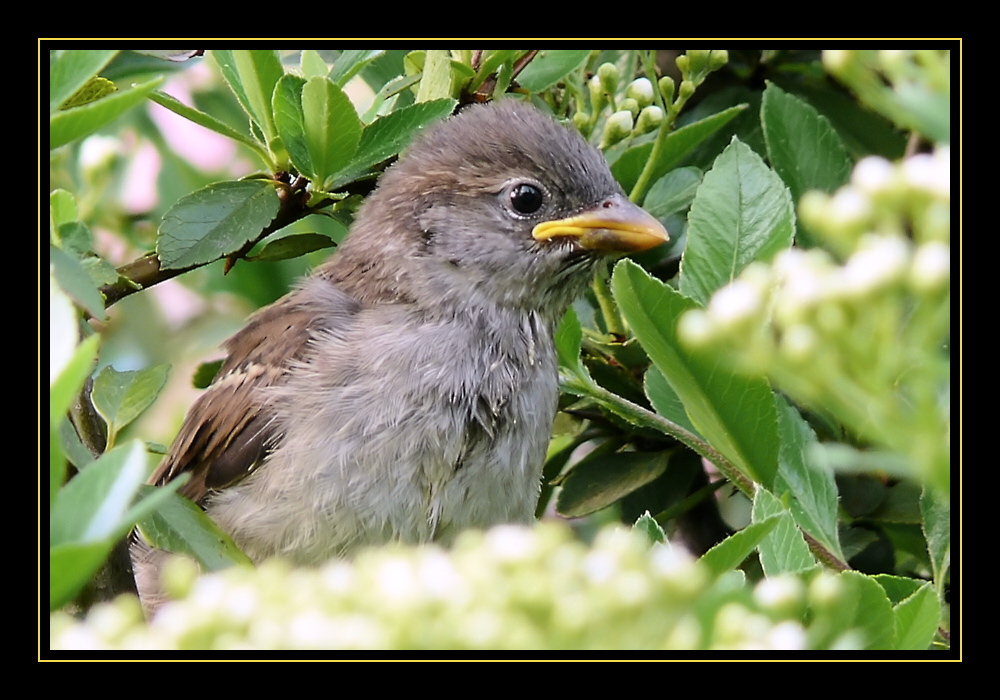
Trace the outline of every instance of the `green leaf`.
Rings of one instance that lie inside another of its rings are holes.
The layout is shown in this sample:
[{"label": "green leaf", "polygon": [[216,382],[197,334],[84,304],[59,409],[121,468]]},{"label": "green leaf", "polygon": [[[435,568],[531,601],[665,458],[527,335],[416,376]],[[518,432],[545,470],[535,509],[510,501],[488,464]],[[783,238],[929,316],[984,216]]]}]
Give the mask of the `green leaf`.
[{"label": "green leaf", "polygon": [[939,594],[943,596],[944,587],[948,570],[950,566],[950,501],[948,497],[926,486],[920,499],[923,529],[932,568],[934,581]]},{"label": "green leaf", "polygon": [[417,103],[453,97],[455,77],[453,65],[447,50],[428,50],[424,59],[424,64],[422,70],[422,76],[416,98]]},{"label": "green leaf", "polygon": [[264,159],[265,163],[269,163],[269,156],[256,140],[247,135],[234,129],[227,124],[210,115],[188,106],[168,94],[159,91],[155,91],[150,94],[150,99],[161,106],[197,124],[214,132],[250,147]]},{"label": "green leaf", "polygon": [[776,517],[780,521],[759,545],[760,561],[766,576],[773,576],[785,573],[796,573],[810,570],[816,567],[816,562],[806,542],[786,507],[772,494],[766,489],[758,488],[753,504],[752,515],[753,522],[761,522]]},{"label": "green leaf", "polygon": [[686,246],[681,266],[680,291],[705,306],[715,290],[733,281],[744,267],[755,260],[767,261],[781,250],[790,247],[794,233],[794,210],[788,191],[778,176],[770,170],[753,150],[735,138],[719,156],[711,169],[706,173],[690,210]]},{"label": "green leaf", "polygon": [[55,189],[50,194],[50,224],[57,231],[62,225],[77,222],[79,218],[78,208],[73,194],[63,189]]},{"label": "green leaf", "polygon": [[580,355],[582,339],[582,330],[581,325],[572,306],[564,316],[554,335],[554,339],[560,366],[575,372],[580,368]]},{"label": "green leaf", "polygon": [[346,50],[338,57],[329,74],[329,79],[340,87],[344,87],[348,81],[373,61],[385,54],[385,50],[367,50],[356,49],[352,50]]},{"label": "green leaf", "polygon": [[281,205],[273,184],[266,180],[244,180],[217,183],[196,191],[178,201],[164,216],[159,228],[157,243],[157,251],[162,269],[181,269],[211,262],[236,252],[249,241],[259,236],[275,217]]},{"label": "green leaf", "polygon": [[590,55],[590,50],[541,50],[516,78],[519,85],[530,92],[539,92],[554,85],[571,73],[582,67],[587,61]]},{"label": "green leaf", "polygon": [[289,235],[269,243],[257,255],[249,256],[247,260],[271,262],[299,257],[321,249],[335,247],[336,243],[327,236],[315,233],[305,233]]},{"label": "green leaf", "polygon": [[141,414],[156,398],[166,382],[170,365],[159,365],[140,370],[120,372],[107,365],[96,377],[91,397],[95,408],[108,425],[109,433],[109,444],[114,444],[114,436]]},{"label": "green leaf", "polygon": [[50,511],[50,610],[71,600],[97,572],[117,540],[125,536],[139,520],[143,518],[179,487],[181,480],[137,501],[135,497],[151,471],[143,443],[137,440],[106,453],[88,465],[57,494]]},{"label": "green leaf", "polygon": [[49,257],[50,269],[62,290],[71,297],[76,304],[87,311],[90,315],[99,320],[105,320],[104,299],[88,271],[81,262],[60,249],[50,246],[49,251]]},{"label": "green leaf", "polygon": [[81,343],[77,348],[59,374],[50,384],[49,401],[50,421],[49,425],[50,437],[50,447],[55,447],[55,452],[50,455],[50,504],[54,498],[55,492],[62,484],[66,475],[65,457],[62,452],[58,435],[66,414],[92,370],[100,336],[94,335]]},{"label": "green leaf", "polygon": [[582,461],[573,468],[563,481],[557,500],[557,510],[563,517],[580,517],[604,508],[660,476],[667,469],[668,453],[623,452],[601,455],[595,458]]},{"label": "green leaf", "polygon": [[117,86],[111,81],[107,79],[99,77],[93,77],[79,90],[75,93],[62,105],[61,109],[67,109],[84,105],[107,96],[117,91]]},{"label": "green leaf", "polygon": [[300,68],[303,79],[307,79],[318,76],[327,77],[331,71],[329,67],[318,51],[312,50],[302,50],[300,58]]},{"label": "green leaf", "polygon": [[741,564],[767,535],[779,524],[780,519],[777,515],[751,524],[730,536],[711,548],[701,557],[701,561],[717,576],[734,569]]},{"label": "green leaf", "polygon": [[116,50],[51,50],[49,54],[49,84],[50,100],[49,109],[52,113],[95,76],[120,52]]},{"label": "green leaf", "polygon": [[701,437],[697,430],[691,422],[682,402],[673,388],[658,368],[654,365],[647,370],[644,380],[644,389],[647,397],[658,414],[680,425],[695,434]]},{"label": "green leaf", "polygon": [[[672,132],[665,138],[649,181],[654,182],[680,163],[682,159],[708,138],[747,108],[746,103],[731,107]],[[628,149],[616,160],[611,169],[615,177],[627,192],[631,192],[652,151],[653,143],[646,143]]]},{"label": "green leaf", "polygon": [[125,535],[135,522],[129,522],[126,515],[139,488],[147,479],[151,471],[143,443],[137,439],[106,453],[90,464],[66,484],[57,495],[50,514],[50,547],[67,542],[85,543],[117,538]]},{"label": "green leaf", "polygon": [[906,116],[906,120],[918,131],[932,141],[946,143],[950,142],[950,93],[934,91],[922,85],[900,82],[895,87],[895,101]]},{"label": "green leaf", "polygon": [[[207,571],[217,571],[236,564],[249,564],[250,560],[220,528],[195,504],[179,495],[172,493],[158,505],[157,509],[143,518],[138,527],[143,538],[154,547],[193,557]],[[163,487],[143,487],[146,493],[158,491]]]},{"label": "green leaf", "polygon": [[836,576],[845,589],[842,600],[838,606],[837,621],[846,629],[855,629],[863,635],[865,649],[890,649],[895,647],[895,614],[883,588],[872,578],[854,571],[844,571]]},{"label": "green leaf", "polygon": [[665,532],[647,510],[633,525],[632,530],[643,533],[643,534],[651,544],[666,544],[667,540]]},{"label": "green leaf", "polygon": [[777,418],[773,394],[765,379],[731,373],[714,358],[688,351],[679,341],[676,334],[676,321],[686,311],[698,308],[695,302],[650,276],[636,264],[626,259],[616,265],[612,279],[612,290],[624,317],[655,365],[666,378],[684,405],[691,422],[704,437],[746,476],[768,487],[772,485],[778,462]]},{"label": "green leaf", "polygon": [[325,78],[315,77],[306,82],[301,94],[304,133],[312,167],[311,179],[321,190],[328,190],[327,178],[348,164],[358,148],[363,126],[350,100],[337,85]]},{"label": "green leaf", "polygon": [[926,585],[926,581],[919,580],[907,577],[884,574],[877,574],[872,577],[883,589],[886,593],[888,599],[894,607],[917,592],[922,586]]},{"label": "green leaf", "polygon": [[163,82],[163,78],[157,78],[125,90],[121,90],[101,99],[76,107],[55,113],[50,117],[49,148],[54,149],[95,132],[141,102]]},{"label": "green leaf", "polygon": [[348,164],[332,177],[331,188],[335,188],[371,171],[374,167],[396,155],[408,145],[420,130],[437,121],[450,115],[457,103],[455,99],[447,98],[409,105],[377,119],[365,128],[361,135],[356,151]]},{"label": "green leaf", "polygon": [[804,101],[769,82],[763,94],[761,109],[761,122],[771,165],[788,187],[796,203],[807,190],[816,189],[831,193],[847,182],[852,164],[845,145],[826,117]]},{"label": "green leaf", "polygon": [[941,611],[939,600],[930,583],[922,586],[913,594],[895,606],[893,610],[896,618],[896,635],[895,648],[901,650],[925,650],[929,648],[937,630]]},{"label": "green leaf", "polygon": [[672,170],[658,180],[653,184],[644,200],[643,208],[662,222],[670,215],[685,211],[693,201],[702,180],[703,174],[698,168],[690,167],[683,167]]},{"label": "green leaf", "polygon": [[114,544],[114,540],[102,540],[95,542],[84,543],[76,542],[66,542],[50,548],[50,610],[54,610],[68,603],[77,595],[96,573],[110,553]]},{"label": "green leaf", "polygon": [[269,50],[249,50],[229,51],[213,50],[212,55],[219,66],[224,77],[244,109],[261,130],[266,142],[270,144],[277,134],[273,121],[271,107],[274,90],[278,82],[284,74],[277,51]]},{"label": "green leaf", "polygon": [[813,430],[794,407],[790,406],[783,397],[777,396],[778,429],[781,442],[778,473],[774,485],[774,492],[780,495],[787,491],[791,497],[789,506],[796,523],[829,552],[841,560],[845,560],[839,541],[837,520],[838,492],[832,470],[825,468],[811,459],[811,446],[817,442]]},{"label": "green leaf", "polygon": [[309,147],[306,139],[302,101],[302,91],[306,83],[305,79],[288,73],[280,79],[275,89],[272,108],[277,129],[284,147],[297,171],[305,177],[315,182],[315,172]]}]

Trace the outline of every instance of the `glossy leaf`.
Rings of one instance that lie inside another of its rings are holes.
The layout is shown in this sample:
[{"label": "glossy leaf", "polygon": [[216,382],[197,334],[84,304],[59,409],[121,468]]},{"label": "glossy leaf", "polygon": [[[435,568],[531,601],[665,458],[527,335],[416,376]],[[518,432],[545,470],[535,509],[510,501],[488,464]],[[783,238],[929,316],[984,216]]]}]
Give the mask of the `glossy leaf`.
[{"label": "glossy leaf", "polygon": [[667,467],[668,453],[623,452],[603,455],[581,462],[572,469],[563,482],[557,500],[557,510],[563,517],[580,517],[604,508],[660,476]]},{"label": "glossy leaf", "polygon": [[[172,493],[139,523],[139,529],[144,539],[154,547],[193,557],[207,571],[217,571],[235,564],[249,564],[250,560],[235,544],[200,508],[187,499]],[[146,487],[143,491],[154,492],[160,489],[155,487]]]},{"label": "glossy leaf", "polygon": [[113,444],[113,436],[139,416],[156,398],[166,382],[170,365],[158,365],[135,371],[118,371],[107,365],[95,378],[91,399],[95,408],[108,425],[109,441]]},{"label": "glossy leaf", "polygon": [[812,429],[795,408],[789,405],[782,396],[777,396],[778,427],[781,443],[778,474],[775,480],[774,491],[779,496],[788,491],[790,498],[789,506],[796,523],[806,531],[829,552],[843,562],[845,558],[839,543],[837,518],[838,492],[832,470],[813,459],[812,445],[816,443],[816,437]]},{"label": "glossy leaf", "polygon": [[761,120],[770,163],[788,187],[795,202],[808,190],[816,189],[831,193],[847,182],[852,164],[845,145],[827,118],[805,101],[769,83],[764,91],[761,109]]},{"label": "glossy leaf", "polygon": [[305,141],[309,154],[312,170],[310,178],[319,189],[326,190],[329,186],[327,178],[347,165],[356,152],[362,133],[362,124],[350,100],[338,86],[326,78],[315,77],[307,81],[301,91],[301,100]]},{"label": "glossy leaf", "polygon": [[762,522],[774,518],[780,520],[772,531],[758,544],[761,566],[767,576],[807,571],[816,567],[816,562],[806,542],[785,505],[766,489],[758,489],[754,499],[752,514],[752,522]]},{"label": "glossy leaf", "polygon": [[163,82],[163,78],[157,78],[125,90],[120,90],[105,97],[78,107],[56,112],[50,117],[49,130],[49,149],[51,150],[91,134],[108,124],[126,112],[139,104]]},{"label": "glossy leaf", "polygon": [[681,266],[680,289],[682,293],[705,306],[713,292],[735,279],[742,269],[755,260],[768,261],[779,251],[791,246],[795,227],[793,206],[788,190],[778,176],[770,170],[753,150],[734,138],[730,145],[720,154],[704,178],[691,207],[686,245]]},{"label": "glossy leaf", "polygon": [[217,183],[196,191],[178,201],[164,216],[159,228],[157,247],[161,269],[180,269],[213,261],[240,250],[246,243],[259,235],[271,222],[279,210],[280,204],[274,185],[267,180],[246,180]]},{"label": "glossy leaf", "polygon": [[54,112],[93,77],[97,75],[119,52],[115,50],[49,50],[49,90],[50,94],[49,111]]},{"label": "glossy leaf", "polygon": [[768,534],[780,523],[780,518],[776,516],[751,524],[735,533],[713,547],[701,557],[701,561],[709,567],[713,574],[718,575],[734,569],[742,563]]},{"label": "glossy leaf", "polygon": [[736,374],[728,370],[715,359],[688,351],[677,339],[676,322],[683,313],[699,307],[695,302],[650,276],[635,263],[625,260],[616,265],[612,279],[612,289],[623,315],[651,359],[676,392],[693,424],[702,435],[746,476],[769,487],[773,482],[778,460],[777,420],[773,394],[765,379]]},{"label": "glossy leaf", "polygon": [[590,56],[590,50],[573,49],[565,50],[541,50],[516,78],[519,85],[530,92],[537,92],[547,89],[584,65]]}]

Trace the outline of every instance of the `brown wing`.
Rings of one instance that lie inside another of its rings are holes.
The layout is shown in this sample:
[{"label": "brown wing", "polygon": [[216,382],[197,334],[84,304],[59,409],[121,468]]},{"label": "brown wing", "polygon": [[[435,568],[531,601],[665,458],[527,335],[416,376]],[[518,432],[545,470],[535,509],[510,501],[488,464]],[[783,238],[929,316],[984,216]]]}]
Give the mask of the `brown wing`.
[{"label": "brown wing", "polygon": [[271,415],[261,389],[283,381],[290,362],[302,356],[311,334],[310,324],[315,321],[317,311],[298,305],[294,293],[257,313],[243,329],[226,341],[225,347],[229,354],[213,383],[193,405],[168,454],[150,478],[150,483],[161,485],[186,472],[192,477],[180,490],[181,494],[199,503],[210,490],[222,488],[241,479],[262,463],[274,434]]}]

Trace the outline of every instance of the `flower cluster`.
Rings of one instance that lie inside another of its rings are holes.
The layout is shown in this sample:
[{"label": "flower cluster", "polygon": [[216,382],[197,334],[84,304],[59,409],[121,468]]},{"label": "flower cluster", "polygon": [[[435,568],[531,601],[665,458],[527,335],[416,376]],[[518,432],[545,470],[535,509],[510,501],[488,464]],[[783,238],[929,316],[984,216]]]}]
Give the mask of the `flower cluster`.
[{"label": "flower cluster", "polygon": [[680,336],[694,347],[716,346],[750,372],[766,374],[781,389],[803,404],[833,416],[866,441],[909,457],[912,474],[947,488],[949,459],[950,209],[950,150],[944,145],[931,154],[916,155],[896,164],[874,156],[858,162],[849,183],[833,194],[808,192],[799,204],[800,221],[824,247],[785,250],[769,264],[752,263],[733,282],[716,292],[704,311],[692,312],[680,320]]},{"label": "flower cluster", "polygon": [[[127,596],[92,609],[82,622],[57,612],[50,621],[52,649],[597,649],[808,648],[818,641],[802,625],[800,619],[826,620],[835,614],[837,593],[796,578],[779,577],[749,587],[738,571],[713,578],[703,564],[680,549],[661,544],[652,546],[638,533],[615,528],[602,531],[590,547],[575,540],[569,527],[559,523],[543,523],[532,529],[510,526],[463,534],[451,551],[432,546],[387,548],[366,551],[350,562],[338,561],[317,569],[292,569],[279,561],[197,577],[188,562],[177,559],[169,577],[175,598],[146,625],[136,600]],[[851,643],[851,633],[841,632],[835,644]]]}]

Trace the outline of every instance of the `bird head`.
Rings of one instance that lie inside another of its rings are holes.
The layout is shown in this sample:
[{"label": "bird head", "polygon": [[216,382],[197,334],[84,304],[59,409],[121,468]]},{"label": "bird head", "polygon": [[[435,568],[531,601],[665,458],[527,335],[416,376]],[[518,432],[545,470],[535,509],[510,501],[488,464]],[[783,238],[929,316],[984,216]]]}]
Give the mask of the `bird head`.
[{"label": "bird head", "polygon": [[339,254],[366,260],[367,275],[401,294],[434,306],[487,304],[541,311],[556,317],[587,286],[596,267],[616,255],[648,249],[669,239],[666,230],[656,219],[628,200],[602,156],[574,130],[524,103],[509,99],[495,103],[471,106],[456,116],[427,129],[385,175],[356,218],[355,226]]}]

